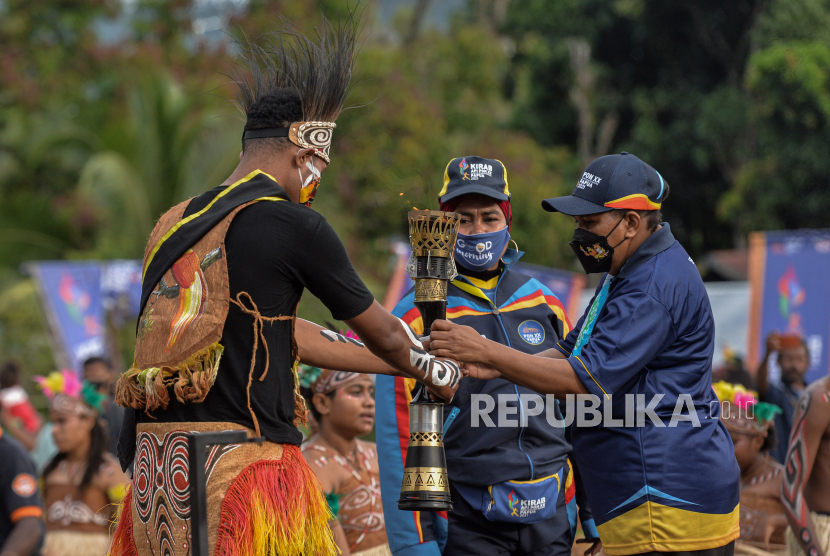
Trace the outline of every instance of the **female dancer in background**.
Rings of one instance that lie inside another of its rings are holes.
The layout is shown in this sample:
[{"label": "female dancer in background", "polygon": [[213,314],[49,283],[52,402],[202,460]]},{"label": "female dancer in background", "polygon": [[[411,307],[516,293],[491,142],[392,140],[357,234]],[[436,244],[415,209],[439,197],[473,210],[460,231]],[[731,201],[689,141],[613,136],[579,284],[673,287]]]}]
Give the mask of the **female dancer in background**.
[{"label": "female dancer in background", "polygon": [[45,377],[36,378],[50,401],[50,419],[53,424],[53,436],[59,452],[45,467],[42,478],[45,506],[46,534],[42,551],[43,556],[100,556],[107,554],[110,540],[109,527],[115,515],[116,505],[122,498],[129,479],[123,474],[115,457],[107,451],[108,435],[100,417],[102,397],[88,382],[80,383],[74,372],[65,370]]},{"label": "female dancer in background", "polygon": [[303,391],[307,404],[319,426],[319,431],[303,445],[303,455],[319,479],[335,520],[330,524],[338,546],[344,555],[361,556],[391,556],[387,542],[381,498],[376,445],[357,438],[371,433],[375,420],[374,383],[371,377],[363,374],[325,370],[307,367],[302,378]]}]

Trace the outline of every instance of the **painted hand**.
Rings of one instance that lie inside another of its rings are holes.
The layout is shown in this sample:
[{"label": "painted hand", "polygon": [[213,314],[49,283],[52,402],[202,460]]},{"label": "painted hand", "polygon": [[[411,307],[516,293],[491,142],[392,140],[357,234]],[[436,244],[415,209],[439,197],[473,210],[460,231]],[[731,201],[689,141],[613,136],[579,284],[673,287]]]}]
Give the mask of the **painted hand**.
[{"label": "painted hand", "polygon": [[435,394],[447,402],[451,401],[457,390],[459,382],[462,376],[461,370],[455,361],[449,360],[445,360],[433,359],[429,378],[433,385],[427,385],[430,392]]},{"label": "painted hand", "polygon": [[430,337],[430,353],[435,356],[449,358],[466,364],[473,363],[486,363],[485,359],[488,348],[488,341],[471,327],[458,325],[446,320],[437,320],[432,325]]}]

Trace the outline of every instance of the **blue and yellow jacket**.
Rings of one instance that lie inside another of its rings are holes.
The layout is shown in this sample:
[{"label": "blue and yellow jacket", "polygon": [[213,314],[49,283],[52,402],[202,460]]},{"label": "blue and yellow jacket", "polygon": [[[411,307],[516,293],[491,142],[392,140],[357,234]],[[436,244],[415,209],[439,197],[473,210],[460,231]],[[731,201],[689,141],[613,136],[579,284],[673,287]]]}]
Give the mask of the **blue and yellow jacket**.
[{"label": "blue and yellow jacket", "polygon": [[[527,427],[505,426],[487,427],[483,420],[473,429],[471,421],[471,397],[475,394],[487,394],[497,401],[500,394],[513,395],[517,401],[506,404],[517,409],[510,419],[521,423],[524,417],[518,395],[536,393],[501,379],[485,381],[464,377],[453,401],[444,408],[445,426],[444,439],[450,483],[484,487],[508,480],[534,480],[554,474],[565,465],[571,448],[563,429],[549,426],[544,413],[527,417]],[[570,325],[561,302],[548,288],[536,280],[507,268],[498,276],[486,282],[460,275],[449,285],[447,318],[459,324],[470,326],[485,337],[529,354],[535,354],[552,348],[570,332]],[[382,493],[389,544],[395,556],[439,554],[436,544],[443,545],[446,533],[446,512],[437,512],[432,515],[397,510],[409,436],[408,404],[415,381],[399,377],[377,376],[376,385],[376,425]],[[392,311],[418,333],[423,331],[422,319],[414,304],[414,292],[410,290]],[[574,497],[573,478],[569,475],[566,484],[566,502]],[[498,423],[498,413],[494,410],[489,414],[494,423]]]}]

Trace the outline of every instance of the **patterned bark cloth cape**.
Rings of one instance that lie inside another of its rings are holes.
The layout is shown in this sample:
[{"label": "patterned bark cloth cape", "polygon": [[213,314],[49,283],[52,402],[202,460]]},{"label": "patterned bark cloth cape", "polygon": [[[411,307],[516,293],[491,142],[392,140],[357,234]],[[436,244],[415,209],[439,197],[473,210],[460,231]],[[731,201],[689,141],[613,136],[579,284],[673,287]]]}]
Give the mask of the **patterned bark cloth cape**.
[{"label": "patterned bark cloth cape", "polygon": [[[203,209],[187,217],[183,216],[191,200],[180,203],[162,216],[151,235],[144,255],[141,305],[141,315],[137,324],[137,335],[134,365],[119,379],[116,396],[119,405],[147,411],[167,407],[169,400],[168,388],[172,387],[179,402],[202,402],[215,381],[223,349],[220,342],[230,303],[234,302],[259,321],[263,320],[247,293],[248,304],[230,298],[224,240],[232,220],[241,209],[253,203],[263,201],[291,201],[273,179],[252,179],[264,172],[257,170],[222,191]],[[291,319],[286,315],[277,319]]]},{"label": "patterned bark cloth cape", "polygon": [[[145,411],[168,406],[171,388],[179,403],[202,403],[215,381],[224,347],[220,342],[230,302],[254,318],[255,328],[253,351],[248,384],[248,405],[255,425],[249,436],[260,437],[259,423],[250,405],[250,389],[263,323],[276,320],[293,320],[295,315],[262,318],[249,294],[243,292],[231,300],[224,240],[232,220],[241,209],[255,202],[291,200],[274,179],[258,170],[222,191],[202,210],[183,218],[190,200],[177,205],[161,217],[150,238],[144,256],[141,313],[138,323],[134,365],[119,379],[116,396],[119,405]],[[206,468],[210,555],[270,555],[337,554],[327,523],[330,516],[317,479],[302,457],[298,447],[265,442],[259,445],[248,444],[212,447]],[[230,423],[142,423],[120,438],[119,449],[122,465],[135,460],[134,486],[125,498],[113,544],[111,555],[157,556],[189,553],[190,531],[189,478],[186,433],[241,429],[241,425]],[[306,415],[295,372],[295,423],[302,422]],[[296,362],[297,350],[292,328],[292,357]],[[253,179],[262,174],[271,179]]]}]

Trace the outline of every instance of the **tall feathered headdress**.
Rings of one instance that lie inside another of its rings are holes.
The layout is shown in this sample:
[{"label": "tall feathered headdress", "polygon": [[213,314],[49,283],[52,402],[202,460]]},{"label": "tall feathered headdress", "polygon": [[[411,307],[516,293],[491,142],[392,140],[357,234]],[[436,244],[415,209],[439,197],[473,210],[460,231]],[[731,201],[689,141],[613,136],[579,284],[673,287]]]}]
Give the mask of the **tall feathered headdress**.
[{"label": "tall feathered headdress", "polygon": [[300,148],[315,148],[315,154],[328,163],[332,132],[349,91],[352,70],[357,53],[357,39],[361,26],[359,13],[350,12],[347,18],[334,23],[324,17],[316,41],[287,24],[283,30],[261,36],[258,40],[243,43],[238,67],[231,74],[238,88],[236,106],[246,114],[251,106],[270,93],[283,89],[293,90],[298,94],[302,105],[302,121],[293,122],[287,127],[256,129],[249,129],[247,124],[243,134],[243,140],[270,137],[286,137]]}]

